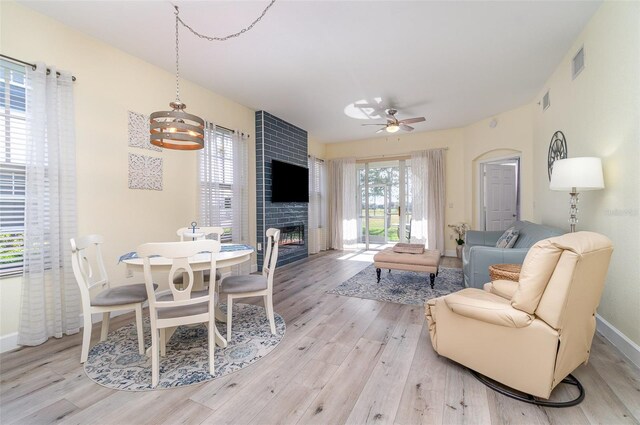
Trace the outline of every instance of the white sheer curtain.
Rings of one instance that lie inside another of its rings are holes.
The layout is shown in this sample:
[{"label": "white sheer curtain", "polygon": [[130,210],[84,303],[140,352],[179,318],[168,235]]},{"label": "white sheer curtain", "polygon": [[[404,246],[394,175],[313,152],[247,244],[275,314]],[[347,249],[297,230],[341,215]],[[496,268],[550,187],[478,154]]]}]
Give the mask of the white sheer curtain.
[{"label": "white sheer curtain", "polygon": [[[232,188],[233,194],[231,202],[232,206],[232,242],[236,243],[245,244],[249,244],[248,191],[248,181],[247,177],[248,173],[248,136],[237,129],[233,135],[232,139],[233,153],[233,184]],[[236,271],[241,274],[248,274],[251,270],[251,262],[245,262],[235,267]]]},{"label": "white sheer curtain", "polygon": [[417,152],[412,152],[410,163],[411,176],[412,206],[411,233],[411,243],[427,243],[428,221],[427,212],[428,208],[427,203],[427,184],[426,180],[428,163],[426,151],[421,151]]},{"label": "white sheer curtain", "polygon": [[78,333],[80,324],[80,308],[79,291],[71,269],[69,239],[76,234],[76,185],[73,86],[71,74],[62,70],[57,78],[55,69],[51,67],[48,76],[44,64],[38,62],[36,70],[27,69],[26,79],[27,95],[26,187],[23,279],[18,341],[22,345],[39,345],[51,337],[61,338],[64,334]]},{"label": "white sheer curtain", "polygon": [[411,158],[412,210],[411,233],[411,242],[416,243],[425,243],[428,249],[439,250],[443,256],[445,245],[444,233],[445,183],[445,161],[443,148],[425,151],[413,152]]},{"label": "white sheer curtain", "polygon": [[198,150],[199,178],[199,202],[200,208],[199,221],[199,225],[204,226],[217,226],[221,225],[221,218],[220,213],[221,209],[218,200],[222,198],[220,191],[220,186],[218,182],[221,171],[222,165],[217,156],[220,147],[218,146],[215,123],[206,122],[204,134],[204,149]]},{"label": "white sheer curtain", "polygon": [[326,175],[325,164],[322,160],[310,155],[308,162],[309,172],[309,195],[308,218],[308,246],[309,254],[314,254],[327,249],[327,201]]},{"label": "white sheer curtain", "polygon": [[357,186],[356,179],[356,163],[354,158],[340,159],[329,161],[329,193],[331,193],[330,211],[331,233],[331,248],[340,250],[345,249],[354,249],[357,245],[357,236],[358,232],[357,225],[356,190]]},{"label": "white sheer curtain", "polygon": [[440,251],[443,256],[445,252],[445,241],[444,230],[446,189],[445,180],[445,152],[443,149],[427,150],[427,159],[428,163],[427,174],[427,188],[428,208],[427,213],[428,219],[428,236],[427,240],[429,249],[435,249]]}]

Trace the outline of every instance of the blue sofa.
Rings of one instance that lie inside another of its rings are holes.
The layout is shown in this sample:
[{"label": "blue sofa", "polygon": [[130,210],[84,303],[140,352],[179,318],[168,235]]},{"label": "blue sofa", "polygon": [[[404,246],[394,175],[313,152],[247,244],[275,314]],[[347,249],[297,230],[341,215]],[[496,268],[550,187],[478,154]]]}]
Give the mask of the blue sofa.
[{"label": "blue sofa", "polygon": [[567,232],[559,229],[525,221],[517,221],[512,224],[519,231],[519,235],[513,248],[495,248],[496,242],[505,231],[466,231],[465,244],[462,255],[464,282],[466,287],[482,288],[485,283],[490,282],[488,271],[489,265],[502,263],[515,264],[522,264],[530,247],[540,240],[566,233]]}]

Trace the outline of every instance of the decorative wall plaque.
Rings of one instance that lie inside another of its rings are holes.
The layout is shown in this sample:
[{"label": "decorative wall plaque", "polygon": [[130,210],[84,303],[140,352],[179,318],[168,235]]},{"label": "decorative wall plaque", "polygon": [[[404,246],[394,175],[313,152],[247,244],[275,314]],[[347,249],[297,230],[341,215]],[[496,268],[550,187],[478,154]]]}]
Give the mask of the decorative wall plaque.
[{"label": "decorative wall plaque", "polygon": [[554,162],[561,159],[566,159],[568,154],[567,143],[564,134],[560,131],[556,131],[553,135],[550,142],[548,153],[548,172],[549,182],[551,179],[553,167]]},{"label": "decorative wall plaque", "polygon": [[148,156],[129,153],[129,171],[128,184],[130,189],[159,190],[160,192],[163,188],[163,162],[162,158]]},{"label": "decorative wall plaque", "polygon": [[146,149],[157,151],[161,151],[162,149],[151,144],[149,136],[150,134],[150,125],[149,116],[131,111],[128,111],[128,146]]}]

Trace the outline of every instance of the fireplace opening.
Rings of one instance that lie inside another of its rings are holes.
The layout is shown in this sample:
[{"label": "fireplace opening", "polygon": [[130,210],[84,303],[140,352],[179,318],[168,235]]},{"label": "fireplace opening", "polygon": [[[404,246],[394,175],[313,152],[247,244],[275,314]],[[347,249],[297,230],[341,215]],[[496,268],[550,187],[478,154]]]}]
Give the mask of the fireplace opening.
[{"label": "fireplace opening", "polygon": [[304,225],[296,225],[290,226],[280,227],[280,237],[278,245],[281,246],[289,246],[294,245],[299,246],[305,244],[304,233]]}]

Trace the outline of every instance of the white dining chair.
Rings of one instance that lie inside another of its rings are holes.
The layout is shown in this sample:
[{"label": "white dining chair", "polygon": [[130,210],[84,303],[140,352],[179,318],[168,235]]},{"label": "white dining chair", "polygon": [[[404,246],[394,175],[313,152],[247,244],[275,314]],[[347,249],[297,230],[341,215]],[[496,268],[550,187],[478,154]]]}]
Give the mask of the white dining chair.
[{"label": "white dining chair", "polygon": [[[215,325],[214,321],[215,285],[210,282],[208,290],[194,291],[194,272],[188,259],[204,251],[215,253],[220,253],[220,241],[202,239],[194,241],[180,242],[149,243],[141,245],[137,248],[138,255],[143,259],[144,276],[149,300],[149,310],[151,326],[152,343],[151,347],[152,367],[152,387],[156,387],[159,381],[159,355],[160,345],[164,346],[164,337],[161,341],[161,332],[178,326],[201,323],[205,323],[208,327],[209,373],[214,375],[214,356],[215,344],[214,339]],[[156,297],[153,286],[152,270],[149,256],[158,255],[172,260],[172,265],[168,275],[168,286],[171,293]],[[187,281],[182,284],[180,289],[174,282],[174,276],[179,273],[187,277]],[[215,276],[216,264],[215,255],[211,255],[209,267]]]},{"label": "white dining chair", "polygon": [[280,235],[280,230],[273,228],[269,228],[266,232],[265,252],[263,266],[261,275],[245,275],[229,276],[222,279],[219,286],[220,298],[226,297],[227,307],[227,341],[230,341],[232,326],[232,304],[234,299],[262,296],[264,301],[267,317],[269,321],[271,333],[275,335],[276,333],[273,305],[273,281],[278,255],[278,243]]},{"label": "white dining chair", "polygon": [[[142,316],[142,305],[147,299],[147,292],[145,284],[131,284],[111,287],[104,264],[101,251],[101,246],[104,242],[103,236],[95,234],[70,239],[71,249],[72,268],[80,290],[84,321],[83,340],[81,354],[81,363],[86,362],[90,346],[92,327],[92,313],[103,313],[100,341],[105,341],[109,332],[110,313],[114,311],[127,310],[135,310],[139,352],[143,356],[145,352]],[[90,294],[98,289],[102,290],[94,296]],[[94,271],[92,264],[96,266]]]},{"label": "white dining chair", "polygon": [[[188,233],[192,233],[193,229],[192,227],[182,227],[177,230],[176,233],[180,238],[180,241],[186,241],[204,239],[212,239],[216,240],[221,241],[221,238],[224,233],[224,229],[219,226],[211,226],[207,227],[195,227],[195,233],[200,236],[196,238],[191,237]],[[212,235],[212,238],[208,237]]]}]

